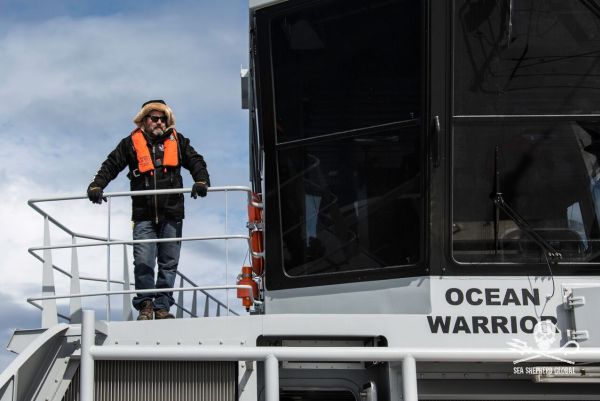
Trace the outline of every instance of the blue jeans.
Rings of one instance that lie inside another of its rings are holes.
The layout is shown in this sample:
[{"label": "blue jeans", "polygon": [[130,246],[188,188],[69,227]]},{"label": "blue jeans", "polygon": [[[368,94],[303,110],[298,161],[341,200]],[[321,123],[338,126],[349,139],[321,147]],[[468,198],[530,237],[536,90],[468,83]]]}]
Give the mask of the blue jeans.
[{"label": "blue jeans", "polygon": [[[173,288],[180,254],[181,241],[171,242],[134,244],[134,265],[135,289]],[[171,238],[181,237],[182,231],[182,221],[167,220],[158,224],[151,221],[144,221],[134,222],[133,235],[133,240]],[[174,303],[173,293],[169,292],[138,294],[133,298],[132,304],[138,311],[145,300],[153,301],[155,310],[162,309],[169,310]],[[155,283],[154,275],[155,261],[158,265],[158,272]]]}]

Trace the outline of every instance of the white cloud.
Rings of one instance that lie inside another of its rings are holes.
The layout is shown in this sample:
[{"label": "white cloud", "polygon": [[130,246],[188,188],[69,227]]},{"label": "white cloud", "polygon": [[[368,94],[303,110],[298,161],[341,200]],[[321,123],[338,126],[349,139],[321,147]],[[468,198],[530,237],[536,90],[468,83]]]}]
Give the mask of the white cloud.
[{"label": "white cloud", "polygon": [[[98,101],[109,113],[125,106],[138,107],[141,98],[159,95],[174,100],[179,107],[193,102],[195,110],[207,109],[214,111],[224,107],[234,92],[239,93],[239,82],[228,73],[237,71],[242,61],[230,56],[246,45],[244,32],[206,32],[189,20],[178,21],[171,16],[159,15],[151,20],[116,16],[77,19],[65,18],[53,19],[37,25],[18,27],[6,34],[0,46],[1,58],[12,61],[1,66],[5,82],[0,89],[0,96],[10,96],[11,101],[3,107],[3,113],[10,115],[42,100],[47,108],[52,109],[52,102],[58,100],[59,112],[73,121],[76,112],[90,111],[78,108],[82,99]],[[98,117],[81,114],[82,118],[98,121]],[[63,102],[70,107],[65,108]]]},{"label": "white cloud", "polygon": [[[117,142],[133,128],[132,118],[143,101],[153,98],[165,98],[174,110],[178,120],[178,128],[192,139],[192,143],[206,154],[207,158],[216,168],[222,160],[228,165],[246,157],[246,112],[240,110],[238,67],[245,59],[234,57],[246,44],[245,31],[205,32],[189,18],[177,24],[173,16],[159,14],[156,18],[139,20],[118,16],[80,19],[58,18],[32,26],[18,26],[0,39],[0,58],[11,62],[0,65],[3,82],[0,86],[0,97],[7,100],[0,111],[0,135],[5,138],[15,138],[4,164],[45,180],[51,179],[66,189],[65,175],[87,181],[99,164]],[[246,169],[246,162],[233,165],[237,169]],[[245,183],[248,174],[239,174]],[[60,171],[54,178],[47,175]],[[22,157],[23,151],[32,157]]]}]

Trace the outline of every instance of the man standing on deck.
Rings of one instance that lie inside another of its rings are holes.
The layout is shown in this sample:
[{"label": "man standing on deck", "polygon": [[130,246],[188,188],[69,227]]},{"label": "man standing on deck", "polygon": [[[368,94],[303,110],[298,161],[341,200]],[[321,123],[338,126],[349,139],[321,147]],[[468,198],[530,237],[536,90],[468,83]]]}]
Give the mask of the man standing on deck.
[{"label": "man standing on deck", "polygon": [[[183,188],[183,181],[180,172],[182,166],[189,170],[195,182],[192,188],[191,196],[195,199],[199,196],[204,197],[210,184],[209,176],[204,159],[190,144],[190,140],[175,130],[175,119],[172,111],[163,100],[152,100],[145,103],[133,120],[137,127],[130,135],[122,139],[115,149],[109,154],[87,189],[88,198],[94,203],[101,204],[103,200],[103,190],[125,167],[129,168],[130,187],[132,191]],[[133,240],[173,238],[181,237],[184,214],[184,194],[132,196]],[[134,244],[134,272],[136,289],[173,288],[180,254],[181,241]],[[137,294],[133,299],[133,305],[139,312],[138,320],[165,319],[175,317],[168,312],[174,303],[173,292],[151,293]],[[158,265],[158,273],[155,282],[154,275],[155,261]]]}]

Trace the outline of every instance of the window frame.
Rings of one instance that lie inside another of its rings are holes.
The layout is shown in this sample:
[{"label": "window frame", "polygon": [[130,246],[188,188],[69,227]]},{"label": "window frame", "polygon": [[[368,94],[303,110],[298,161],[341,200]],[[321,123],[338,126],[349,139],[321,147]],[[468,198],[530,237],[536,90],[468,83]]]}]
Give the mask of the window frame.
[{"label": "window frame", "polygon": [[[421,119],[421,164],[423,193],[422,202],[422,227],[420,235],[421,259],[416,265],[391,266],[384,268],[305,276],[290,276],[284,271],[281,232],[281,203],[278,178],[279,150],[288,149],[356,135],[369,135],[368,131],[377,131],[377,126],[288,141],[279,143],[276,135],[274,90],[271,48],[271,20],[283,14],[319,3],[315,0],[297,1],[292,4],[284,3],[256,11],[253,26],[257,39],[254,52],[257,88],[259,103],[259,124],[264,152],[264,182],[267,189],[264,197],[265,207],[265,260],[267,267],[265,285],[270,290],[296,288],[387,279],[401,277],[410,277],[426,275],[428,271],[429,248],[427,239],[429,238],[429,203],[427,185],[429,181],[426,157],[428,124],[422,122],[427,120],[428,110],[427,106],[428,94],[427,64],[428,54],[428,2],[421,4],[421,66],[421,109],[423,113]],[[402,126],[414,124],[413,120],[383,124]],[[263,44],[264,48],[258,45]]]}]

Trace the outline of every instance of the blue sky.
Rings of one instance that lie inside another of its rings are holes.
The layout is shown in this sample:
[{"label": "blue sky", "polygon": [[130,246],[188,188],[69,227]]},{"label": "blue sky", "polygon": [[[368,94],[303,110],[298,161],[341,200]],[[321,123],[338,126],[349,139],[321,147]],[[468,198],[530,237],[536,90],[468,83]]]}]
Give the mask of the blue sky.
[{"label": "blue sky", "polygon": [[[29,247],[42,245],[43,219],[25,204],[29,198],[84,194],[86,187],[108,153],[134,128],[132,120],[142,103],[150,99],[162,98],[171,106],[177,119],[177,128],[191,139],[192,144],[207,160],[213,186],[248,185],[248,115],[240,106],[240,67],[248,65],[248,0],[176,1],[66,1],[0,0],[0,100],[0,137],[4,145],[3,162],[0,168],[0,193],[3,197],[0,218],[4,227],[0,244],[1,268],[6,281],[1,289],[5,304],[0,313],[0,345],[5,346],[14,328],[34,328],[40,325],[40,313],[24,300],[41,294],[41,264],[26,252]],[[229,243],[230,265],[226,274],[223,270],[224,244],[184,245],[180,268],[201,284],[211,285],[227,280],[232,284],[244,258],[245,249],[238,243]],[[187,201],[183,235],[203,235],[224,232],[223,195],[211,194],[205,200]],[[107,233],[106,206],[99,207],[86,201],[75,201],[62,206],[50,205],[49,209],[76,231],[103,235]],[[113,202],[111,232],[116,238],[130,238],[129,200]],[[228,232],[243,233],[246,213],[242,195],[229,197]],[[95,249],[79,255],[82,274],[102,274],[106,268],[106,251]],[[106,189],[110,192],[128,190],[128,181],[123,173]],[[0,354],[0,371],[13,359],[13,354],[2,350]],[[53,243],[64,243],[71,240],[52,230]],[[56,293],[64,293],[65,281],[58,279]],[[57,254],[52,261],[68,263],[65,255]],[[184,185],[191,186],[191,178],[184,172]],[[121,272],[114,272],[114,278],[120,278]]]}]

